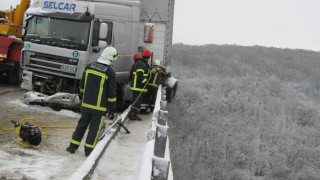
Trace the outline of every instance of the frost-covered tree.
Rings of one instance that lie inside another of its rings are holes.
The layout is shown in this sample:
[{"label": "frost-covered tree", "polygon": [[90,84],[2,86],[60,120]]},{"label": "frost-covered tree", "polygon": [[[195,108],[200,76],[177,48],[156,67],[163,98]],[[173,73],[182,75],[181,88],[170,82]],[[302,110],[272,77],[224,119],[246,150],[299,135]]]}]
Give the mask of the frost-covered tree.
[{"label": "frost-covered tree", "polygon": [[175,179],[320,179],[320,153],[320,102],[319,92],[320,84],[320,53],[311,51],[269,48],[255,46],[251,47],[231,46],[227,45],[221,46],[216,45],[194,46],[175,44],[173,48],[172,70],[173,74],[179,81],[179,86],[175,100],[169,106],[169,133],[172,165]]}]

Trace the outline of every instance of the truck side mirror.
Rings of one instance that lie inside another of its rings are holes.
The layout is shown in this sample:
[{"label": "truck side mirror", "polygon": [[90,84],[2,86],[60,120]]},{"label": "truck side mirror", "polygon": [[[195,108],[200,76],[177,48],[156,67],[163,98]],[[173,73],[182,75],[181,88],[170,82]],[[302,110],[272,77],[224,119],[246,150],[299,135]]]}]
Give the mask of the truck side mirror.
[{"label": "truck side mirror", "polygon": [[99,48],[103,48],[107,47],[107,42],[105,41],[99,40],[98,48],[99,46]]},{"label": "truck side mirror", "polygon": [[100,52],[100,48],[98,47],[93,47],[92,51],[95,53],[96,53]]},{"label": "truck side mirror", "polygon": [[107,41],[106,41],[108,33],[108,25],[106,23],[102,23],[100,24],[99,35],[99,39],[100,39],[98,43],[98,47],[100,48],[104,48],[107,47]]},{"label": "truck side mirror", "polygon": [[106,39],[108,34],[108,25],[106,23],[102,23],[100,24],[99,35],[99,39]]},{"label": "truck side mirror", "polygon": [[100,49],[102,49],[106,47],[107,47],[107,42],[105,41],[99,40],[99,42],[98,47],[94,47],[93,50],[94,53],[96,53],[100,52]]},{"label": "truck side mirror", "polygon": [[[96,53],[100,52],[100,49],[102,49],[106,47],[107,47],[107,41],[106,41],[108,34],[108,25],[106,23],[100,22],[99,23],[99,37],[95,36],[93,37],[97,37],[96,38],[93,43],[93,46],[97,46],[98,47],[93,47],[93,52]],[[98,25],[97,23],[96,25]]]}]

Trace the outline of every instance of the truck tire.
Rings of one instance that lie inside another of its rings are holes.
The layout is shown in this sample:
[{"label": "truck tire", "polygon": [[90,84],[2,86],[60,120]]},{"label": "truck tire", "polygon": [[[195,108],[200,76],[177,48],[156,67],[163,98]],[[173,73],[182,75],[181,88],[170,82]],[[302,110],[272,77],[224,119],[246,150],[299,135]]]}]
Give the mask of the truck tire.
[{"label": "truck tire", "polygon": [[0,83],[9,83],[8,76],[9,75],[3,72],[0,72]]},{"label": "truck tire", "polygon": [[169,103],[171,103],[174,98],[176,94],[176,92],[178,85],[178,81],[175,82],[173,87],[168,87],[167,85],[166,90],[166,101]]},{"label": "truck tire", "polygon": [[21,82],[22,76],[22,71],[20,67],[20,64],[19,63],[15,63],[15,65],[13,69],[9,72],[9,83],[16,85],[17,85]]}]

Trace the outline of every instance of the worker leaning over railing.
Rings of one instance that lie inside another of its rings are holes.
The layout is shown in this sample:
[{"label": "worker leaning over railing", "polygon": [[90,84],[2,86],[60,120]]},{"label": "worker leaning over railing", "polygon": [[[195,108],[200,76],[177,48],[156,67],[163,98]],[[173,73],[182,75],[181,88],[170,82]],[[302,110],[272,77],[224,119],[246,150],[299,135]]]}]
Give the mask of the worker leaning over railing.
[{"label": "worker leaning over railing", "polygon": [[[153,64],[151,73],[150,74],[151,77],[148,83],[147,87],[148,91],[147,92],[143,97],[142,106],[141,104],[141,109],[140,113],[143,114],[150,114],[151,111],[152,113],[153,111],[155,106],[155,102],[157,97],[158,88],[161,82],[162,80],[163,82],[163,75],[167,74],[167,73],[164,67],[161,66],[161,63],[159,59],[156,59]],[[150,112],[148,111],[148,109],[150,109]]]},{"label": "worker leaning over railing", "polygon": [[72,154],[77,150],[79,146],[87,128],[89,125],[89,130],[84,147],[85,151],[85,156],[89,156],[92,151],[95,147],[97,142],[100,131],[103,125],[104,117],[108,111],[110,116],[114,116],[116,107],[116,90],[117,86],[116,81],[116,75],[111,65],[119,56],[115,48],[111,47],[107,47],[102,53],[100,58],[95,62],[91,63],[87,65],[83,74],[82,79],[80,83],[80,97],[82,97],[81,111],[82,115],[78,122],[77,128],[76,129],[72,136],[69,147],[66,150]]}]

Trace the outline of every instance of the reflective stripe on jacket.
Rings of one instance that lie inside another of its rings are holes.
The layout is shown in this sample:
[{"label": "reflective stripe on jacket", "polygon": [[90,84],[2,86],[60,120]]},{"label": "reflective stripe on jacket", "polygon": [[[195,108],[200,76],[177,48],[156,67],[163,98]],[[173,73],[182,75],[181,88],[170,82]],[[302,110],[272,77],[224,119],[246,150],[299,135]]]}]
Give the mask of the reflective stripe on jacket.
[{"label": "reflective stripe on jacket", "polygon": [[160,75],[159,75],[161,68],[157,67],[153,67],[154,71],[153,70],[151,78],[148,84],[150,86],[158,87],[160,83]]},{"label": "reflective stripe on jacket", "polygon": [[136,91],[138,91],[147,92],[147,88],[143,89],[144,86],[148,79],[149,69],[148,69],[144,60],[137,60],[133,67],[132,74],[133,74],[132,78],[131,82],[132,80],[131,90]]}]

